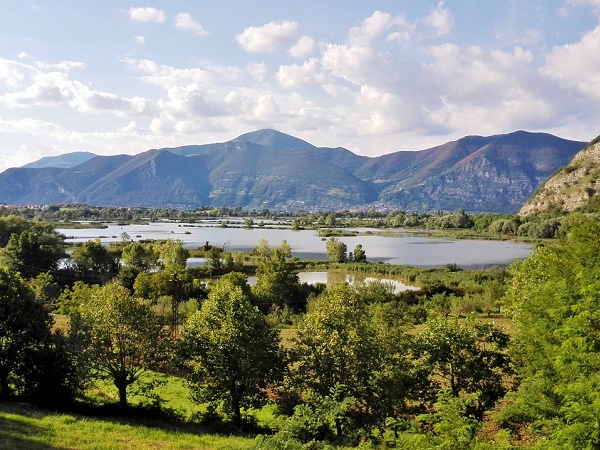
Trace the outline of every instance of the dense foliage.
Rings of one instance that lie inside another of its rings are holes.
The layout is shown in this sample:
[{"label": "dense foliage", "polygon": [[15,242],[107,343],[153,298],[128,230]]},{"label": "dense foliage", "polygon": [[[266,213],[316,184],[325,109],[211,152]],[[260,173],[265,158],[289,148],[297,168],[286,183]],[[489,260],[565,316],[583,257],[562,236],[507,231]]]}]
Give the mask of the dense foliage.
[{"label": "dense foliage", "polygon": [[[600,225],[595,217],[579,215],[519,223],[516,218],[471,217],[462,211],[445,216],[445,225],[505,229],[516,235],[525,223],[540,225],[549,220],[560,238],[537,248],[531,257],[506,269],[462,270],[453,265],[438,269],[421,269],[366,262],[366,251],[358,244],[350,254],[335,235],[322,241],[333,262],[299,262],[285,241],[273,248],[263,239],[251,253],[235,255],[208,243],[197,250],[210,259],[205,268],[187,268],[189,254],[180,241],[134,242],[127,236],[109,248],[94,240],[65,251],[64,238],[43,223],[14,216],[0,217],[0,352],[0,397],[42,401],[51,406],[85,401],[90,384],[106,378],[113,385],[123,412],[132,409],[129,399],[135,389],[152,399],[150,406],[170,419],[184,420],[181,415],[165,409],[153,388],[159,386],[158,375],[186,378],[192,399],[207,406],[204,413],[185,420],[233,430],[256,430],[255,412],[269,402],[276,406],[266,434],[256,440],[256,448],[322,448],[371,442],[373,446],[404,448],[512,448],[525,442],[536,448],[597,448],[600,438],[598,430],[600,374],[600,300]],[[421,285],[420,289],[397,293],[385,282],[311,286],[299,283],[297,269],[312,265],[395,277]],[[347,219],[342,215],[322,215],[323,222],[338,226]],[[364,215],[364,219],[385,221],[397,216]],[[249,286],[246,272],[256,274],[256,285]],[[57,331],[53,319],[61,320],[64,334]],[[503,321],[503,329],[491,321],[493,317]],[[299,227],[309,224],[298,216]]]}]

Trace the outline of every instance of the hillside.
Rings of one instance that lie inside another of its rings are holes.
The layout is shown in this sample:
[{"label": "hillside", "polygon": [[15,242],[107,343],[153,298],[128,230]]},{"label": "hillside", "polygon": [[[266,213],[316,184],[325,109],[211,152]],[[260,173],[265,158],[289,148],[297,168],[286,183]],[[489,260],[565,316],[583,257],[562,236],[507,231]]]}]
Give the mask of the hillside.
[{"label": "hillside", "polygon": [[553,211],[570,212],[587,208],[600,198],[598,192],[600,188],[600,137],[594,140],[586,147],[575,155],[569,163],[553,174],[523,206],[519,211],[519,215],[528,216]]},{"label": "hillside", "polygon": [[[0,203],[13,204],[84,203],[103,206],[109,205],[189,208],[203,206],[222,206],[284,210],[335,210],[360,207],[383,207],[419,211],[464,209],[468,211],[515,212],[550,175],[569,161],[586,144],[541,133],[518,132],[488,137],[470,136],[426,150],[397,152],[373,158],[357,155],[344,148],[320,148],[302,140],[274,130],[257,130],[227,142],[150,150],[137,155],[95,156],[80,164],[67,167],[53,167],[56,160],[35,162],[36,167],[11,168],[0,174]],[[67,154],[62,161],[74,161]]]}]

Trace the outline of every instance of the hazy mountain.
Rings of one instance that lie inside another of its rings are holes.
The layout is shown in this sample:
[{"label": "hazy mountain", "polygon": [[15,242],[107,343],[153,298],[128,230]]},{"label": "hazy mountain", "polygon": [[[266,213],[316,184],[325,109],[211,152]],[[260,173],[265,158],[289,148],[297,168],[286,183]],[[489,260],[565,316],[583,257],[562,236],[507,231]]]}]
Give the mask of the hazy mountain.
[{"label": "hazy mountain", "polygon": [[552,175],[519,210],[519,215],[533,215],[553,211],[571,212],[576,210],[589,209],[598,210],[600,205],[600,136],[575,155],[570,162]]},{"label": "hazy mountain", "polygon": [[303,140],[272,130],[260,130],[244,134],[228,142],[151,150],[137,155],[97,156],[73,167],[12,168],[0,174],[0,202],[14,204],[76,202],[100,205],[129,205],[158,207],[235,206],[251,208],[328,210],[370,205],[382,205],[410,210],[455,210],[459,208],[471,211],[516,212],[533,191],[555,171],[566,164],[586,143],[564,140],[548,134],[520,132],[489,137],[471,136],[426,150],[398,152],[374,158],[357,155],[344,148],[318,148]]},{"label": "hazy mountain", "polygon": [[247,141],[264,147],[292,149],[315,149],[316,147],[305,141],[278,131],[270,129],[265,129],[252,132],[246,133],[239,136],[235,141]]},{"label": "hazy mountain", "polygon": [[51,167],[64,168],[68,168],[76,166],[96,156],[95,154],[88,152],[75,152],[51,157],[44,157],[36,161],[23,166],[26,168],[46,168]]}]

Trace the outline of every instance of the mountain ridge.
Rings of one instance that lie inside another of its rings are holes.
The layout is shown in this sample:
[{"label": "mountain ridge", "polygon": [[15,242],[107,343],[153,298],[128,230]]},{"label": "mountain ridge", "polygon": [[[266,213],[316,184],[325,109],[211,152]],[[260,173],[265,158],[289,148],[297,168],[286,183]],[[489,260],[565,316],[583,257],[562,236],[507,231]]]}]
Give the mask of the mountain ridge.
[{"label": "mountain ridge", "polygon": [[583,149],[574,155],[568,164],[553,173],[520,208],[519,214],[523,216],[536,215],[556,211],[564,213],[588,209],[597,210],[600,205],[600,135]]},{"label": "mountain ridge", "polygon": [[395,152],[375,157],[357,155],[344,148],[317,147],[305,141],[275,130],[266,129],[243,134],[227,142],[150,150],[136,155],[95,156],[71,167],[12,168],[0,174],[0,202],[11,204],[82,203],[106,205],[190,208],[202,206],[224,206],[286,210],[344,209],[367,206],[390,207],[414,211],[463,209],[467,211],[515,212],[550,175],[568,162],[587,143],[562,139],[549,134],[522,131],[492,136],[469,136],[424,150]]}]

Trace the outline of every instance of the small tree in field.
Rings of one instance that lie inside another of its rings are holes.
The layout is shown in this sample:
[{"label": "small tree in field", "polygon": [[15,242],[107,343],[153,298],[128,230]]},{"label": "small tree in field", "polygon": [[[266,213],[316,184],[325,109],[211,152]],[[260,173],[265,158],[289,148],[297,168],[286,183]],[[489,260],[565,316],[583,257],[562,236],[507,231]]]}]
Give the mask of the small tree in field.
[{"label": "small tree in field", "polygon": [[232,273],[222,278],[212,289],[201,309],[188,321],[182,334],[181,355],[194,398],[200,402],[224,402],[225,409],[232,413],[236,425],[241,425],[241,409],[262,405],[266,399],[262,391],[281,376],[282,358],[277,330],[270,328],[263,314],[249,302],[248,289],[238,285],[239,278]]},{"label": "small tree in field", "polygon": [[328,256],[333,263],[342,263],[347,261],[347,247],[345,243],[334,237],[332,237],[327,240],[326,245],[326,252]]},{"label": "small tree in field", "polygon": [[355,247],[353,254],[353,261],[359,263],[366,262],[367,260],[366,254],[361,244],[357,244]]},{"label": "small tree in field", "polygon": [[123,286],[113,283],[100,288],[93,289],[90,296],[82,302],[71,317],[71,334],[79,345],[82,362],[99,376],[111,379],[118,390],[120,404],[127,407],[127,388],[139,379],[140,375],[163,358],[168,341],[168,335],[159,318],[148,306],[130,295],[129,291]]}]

